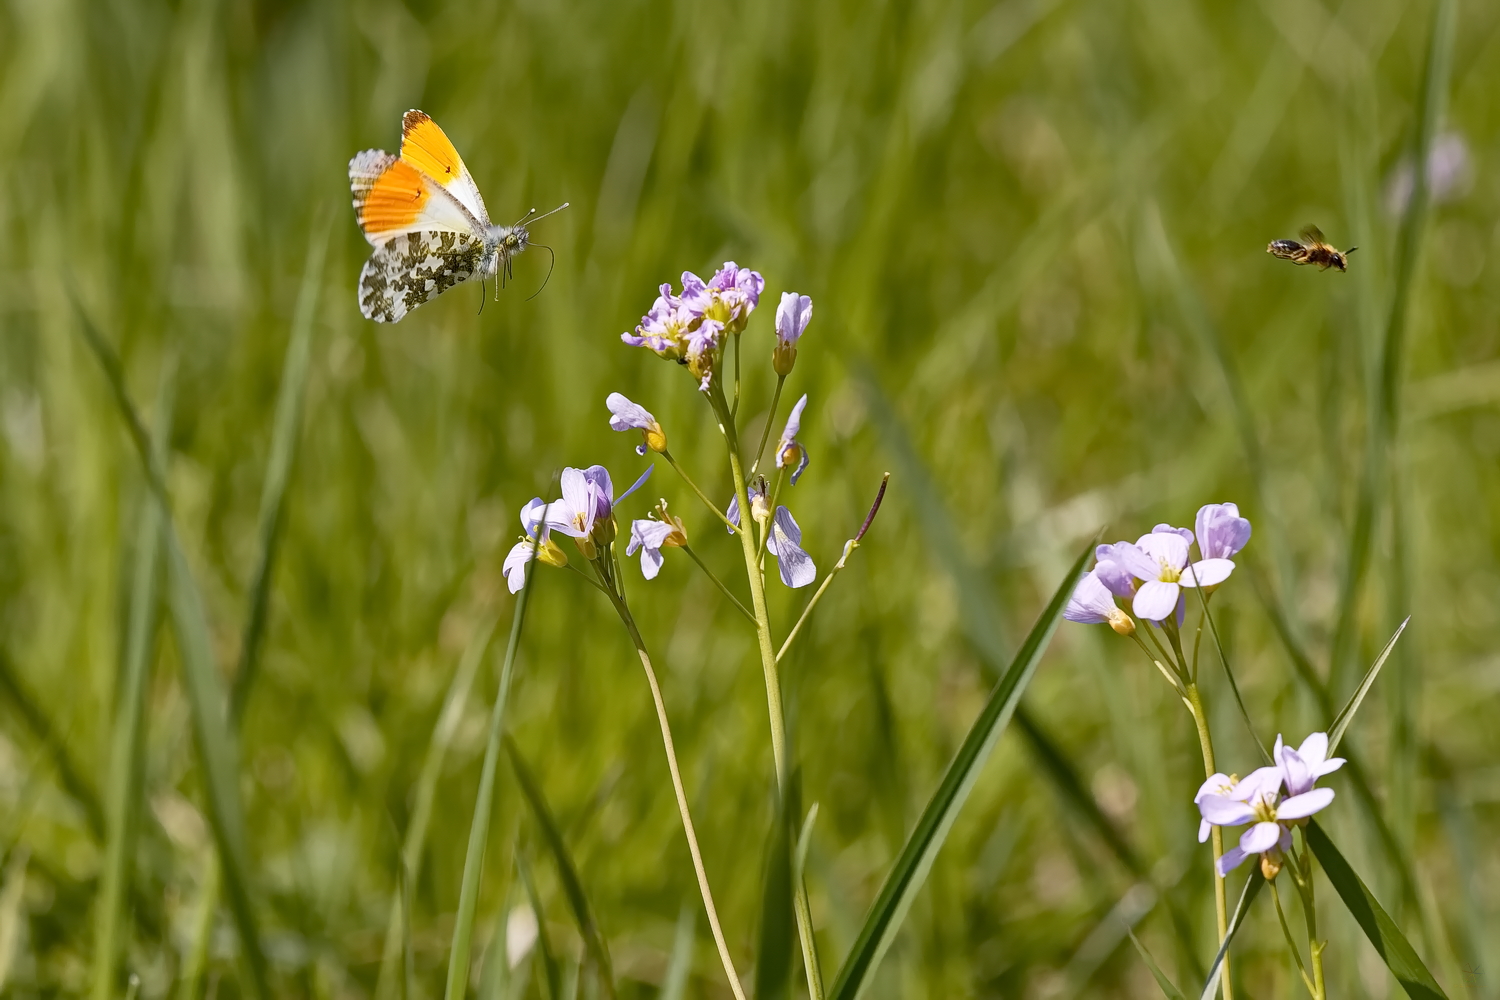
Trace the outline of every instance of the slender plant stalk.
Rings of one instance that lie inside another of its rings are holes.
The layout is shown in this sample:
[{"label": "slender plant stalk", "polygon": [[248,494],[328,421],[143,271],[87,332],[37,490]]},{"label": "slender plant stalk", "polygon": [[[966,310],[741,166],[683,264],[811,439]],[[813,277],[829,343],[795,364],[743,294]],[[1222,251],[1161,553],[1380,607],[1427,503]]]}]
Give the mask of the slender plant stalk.
[{"label": "slender plant stalk", "polygon": [[756,623],[755,617],[722,581],[709,568],[690,546],[682,545],[684,552],[696,563],[718,588],[731,602],[752,624]]},{"label": "slender plant stalk", "polygon": [[738,526],[728,519],[727,515],[704,493],[680,466],[669,452],[664,450],[660,453],[667,462],[678,474],[684,482],[715,515],[733,532],[738,532]]},{"label": "slender plant stalk", "polygon": [[773,425],[786,376],[779,375],[760,440],[751,465],[751,476],[756,473]]},{"label": "slender plant stalk", "polygon": [[1276,880],[1272,879],[1269,883],[1280,925],[1285,939],[1296,963],[1298,969],[1305,986],[1312,995],[1317,995],[1313,980],[1309,975],[1301,956],[1300,948],[1293,936],[1285,915]]},{"label": "slender plant stalk", "polygon": [[484,857],[487,848],[496,770],[501,746],[507,700],[530,592],[540,567],[533,561],[515,606],[511,629],[489,726],[488,738],[476,803],[471,825],[445,988],[445,1000],[463,1000],[468,984],[472,934]]},{"label": "slender plant stalk", "polygon": [[[778,790],[783,796],[787,793],[788,774],[785,756],[785,724],[776,653],[772,641],[763,578],[759,570],[756,543],[750,531],[740,531],[740,536],[756,621],[757,640],[762,662],[766,691],[772,747]],[[725,438],[736,496],[744,522],[748,524],[751,518],[747,486],[742,465],[736,428],[724,400],[721,388],[715,383],[710,398]],[[794,906],[811,1000],[823,1000],[824,992],[805,885],[799,880],[794,887]],[[783,379],[778,379],[777,398]],[[774,414],[774,402],[767,426]]]},{"label": "slender plant stalk", "polygon": [[[1187,699],[1194,718],[1204,765],[1206,778],[1217,772],[1206,712],[1196,683],[1189,682],[1186,686]],[[1228,912],[1225,881],[1218,871],[1218,862],[1223,854],[1223,840],[1221,827],[1212,826],[1211,837],[1214,866],[1215,907],[1219,941],[1221,948],[1228,931]],[[1232,1000],[1233,995],[1230,979],[1229,955],[1223,957],[1221,985],[1224,1000]]]},{"label": "slender plant stalk", "polygon": [[706,913],[729,985],[737,1000],[746,999],[720,924],[684,790],[662,693],[646,646],[628,608],[623,601],[611,593],[611,600],[636,649],[648,681],[656,711],[675,796]]}]

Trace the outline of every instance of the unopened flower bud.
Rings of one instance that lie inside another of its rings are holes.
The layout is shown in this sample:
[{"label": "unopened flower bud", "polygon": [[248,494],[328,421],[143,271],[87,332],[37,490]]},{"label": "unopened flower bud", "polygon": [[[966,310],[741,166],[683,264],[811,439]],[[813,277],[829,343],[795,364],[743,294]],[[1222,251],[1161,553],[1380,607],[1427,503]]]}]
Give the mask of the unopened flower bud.
[{"label": "unopened flower bud", "polygon": [[768,496],[769,486],[764,477],[757,477],[756,487],[751,497],[751,515],[754,520],[763,525],[768,521],[771,515]]},{"label": "unopened flower bud", "polygon": [[773,369],[778,376],[784,377],[792,373],[797,355],[796,347],[792,344],[779,339],[773,349]]},{"label": "unopened flower bud", "polygon": [[1266,880],[1270,881],[1275,879],[1283,865],[1283,858],[1279,851],[1274,851],[1262,854],[1260,863],[1262,873]]},{"label": "unopened flower bud", "polygon": [[1126,637],[1133,634],[1136,628],[1134,620],[1122,610],[1116,609],[1109,615],[1109,625],[1116,633]]},{"label": "unopened flower bud", "polygon": [[559,568],[563,568],[567,566],[568,561],[565,553],[549,535],[543,541],[537,551],[536,558],[541,562]]}]

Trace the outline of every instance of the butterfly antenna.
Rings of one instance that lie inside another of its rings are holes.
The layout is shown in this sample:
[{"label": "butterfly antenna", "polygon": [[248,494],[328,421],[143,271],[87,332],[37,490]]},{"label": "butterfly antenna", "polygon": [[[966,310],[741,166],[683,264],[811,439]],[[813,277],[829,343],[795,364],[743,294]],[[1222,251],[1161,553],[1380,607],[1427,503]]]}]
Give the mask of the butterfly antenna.
[{"label": "butterfly antenna", "polygon": [[529,301],[541,293],[550,279],[551,274],[555,265],[555,254],[553,250],[550,246],[539,244],[532,244],[532,246],[547,250],[549,254],[549,269],[541,287],[525,301]]},{"label": "butterfly antenna", "polygon": [[484,279],[482,277],[481,282],[481,304],[477,315],[482,315],[487,296]]},{"label": "butterfly antenna", "polygon": [[[554,209],[533,218],[529,215],[526,221],[535,222],[548,217],[569,207],[570,202],[565,202]],[[535,214],[535,209],[533,209],[531,214]]]},{"label": "butterfly antenna", "polygon": [[533,216],[535,216],[537,212],[536,208],[532,207],[525,215],[514,224],[512,228],[521,226],[532,220]]}]

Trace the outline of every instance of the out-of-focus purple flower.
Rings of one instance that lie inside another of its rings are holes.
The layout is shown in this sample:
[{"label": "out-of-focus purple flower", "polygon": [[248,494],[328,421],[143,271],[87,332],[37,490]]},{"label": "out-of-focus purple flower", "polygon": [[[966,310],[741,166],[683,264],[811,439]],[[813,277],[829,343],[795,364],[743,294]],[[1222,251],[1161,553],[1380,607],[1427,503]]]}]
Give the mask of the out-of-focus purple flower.
[{"label": "out-of-focus purple flower", "polygon": [[775,326],[777,342],[773,350],[773,368],[779,376],[785,377],[793,370],[797,352],[796,345],[809,323],[812,313],[812,302],[810,297],[793,292],[784,292],[777,308]]},{"label": "out-of-focus purple flower", "polygon": [[[1436,137],[1428,153],[1426,175],[1429,199],[1434,203],[1449,201],[1465,194],[1472,181],[1471,160],[1468,144],[1461,134],[1450,132]],[[1416,178],[1413,159],[1409,156],[1403,159],[1387,180],[1385,195],[1386,208],[1391,216],[1400,216],[1405,212],[1414,191]]]},{"label": "out-of-focus purple flower", "polygon": [[777,469],[794,467],[790,475],[790,481],[794,486],[809,463],[809,454],[797,439],[800,428],[800,418],[808,399],[807,393],[803,395],[790,413],[779,442],[776,458]]},{"label": "out-of-focus purple flower", "polygon": [[770,525],[770,534],[766,541],[766,549],[777,557],[780,576],[783,583],[790,588],[796,589],[812,583],[816,577],[816,567],[812,559],[801,547],[801,530],[786,506],[778,506]]},{"label": "out-of-focus purple flower", "polygon": [[1335,797],[1332,789],[1315,789],[1278,801],[1283,781],[1283,772],[1280,766],[1266,766],[1258,769],[1237,783],[1232,776],[1216,774],[1206,781],[1194,799],[1203,821],[1200,825],[1200,842],[1207,839],[1209,825],[1224,827],[1252,824],[1242,835],[1238,846],[1224,853],[1217,865],[1221,877],[1252,855],[1262,855],[1262,872],[1272,879],[1281,866],[1280,853],[1291,847],[1290,827],[1324,809]]},{"label": "out-of-focus purple flower", "polygon": [[1341,758],[1327,758],[1328,738],[1326,733],[1316,732],[1309,735],[1296,750],[1284,745],[1280,733],[1276,740],[1273,757],[1279,767],[1287,792],[1291,796],[1300,796],[1312,791],[1318,779],[1339,769],[1346,761]]},{"label": "out-of-focus purple flower", "polygon": [[1240,551],[1250,539],[1252,531],[1250,522],[1239,515],[1237,505],[1233,503],[1203,505],[1198,512],[1195,520],[1196,538],[1202,559],[1230,559]]},{"label": "out-of-focus purple flower", "polygon": [[693,272],[682,273],[682,295],[673,295],[670,284],[663,284],[656,302],[632,334],[621,334],[622,341],[633,346],[643,346],[670,360],[684,361],[705,392],[710,387],[725,332],[737,334],[742,331],[764,288],[764,277],[750,269],[738,267],[733,261],[726,263],[707,284]]},{"label": "out-of-focus purple flower", "polygon": [[643,407],[633,402],[618,392],[611,392],[605,402],[611,412],[610,425],[611,429],[622,432],[631,429],[637,429],[643,432],[643,443],[635,448],[638,455],[644,455],[648,449],[660,452],[666,452],[666,438],[663,430],[653,415]]},{"label": "out-of-focus purple flower", "polygon": [[550,539],[550,530],[545,521],[546,504],[538,496],[524,506],[519,516],[525,535],[511,548],[504,561],[502,571],[507,581],[507,587],[512,594],[517,593],[524,584],[527,564],[538,559],[547,564],[559,567],[567,566],[566,554]]},{"label": "out-of-focus purple flower", "polygon": [[[1152,533],[1140,537],[1134,545],[1121,541],[1109,547],[1109,560],[1142,582],[1133,597],[1133,610],[1138,618],[1159,622],[1176,613],[1180,623],[1182,612],[1182,589],[1197,586],[1212,586],[1222,582],[1233,571],[1233,563],[1225,559],[1205,559],[1188,566],[1190,531],[1159,524]],[[1118,584],[1118,570],[1110,569],[1110,582]]]},{"label": "out-of-focus purple flower", "polygon": [[1096,547],[1096,565],[1093,571],[1103,585],[1115,596],[1125,599],[1133,599],[1138,586],[1137,581],[1126,566],[1124,557],[1115,555],[1116,545],[1135,547],[1124,541],[1114,544],[1101,544]]},{"label": "out-of-focus purple flower", "polygon": [[608,545],[615,538],[613,507],[640,487],[650,475],[653,467],[649,467],[633,485],[617,498],[614,494],[609,472],[601,466],[595,465],[582,470],[570,467],[563,470],[560,482],[563,496],[546,507],[545,522],[548,528],[573,537],[582,553],[591,560],[597,557],[597,545]]},{"label": "out-of-focus purple flower", "polygon": [[1098,577],[1097,568],[1081,578],[1064,611],[1064,618],[1072,622],[1088,624],[1108,623],[1113,630],[1122,635],[1131,635],[1135,629],[1134,620],[1116,605],[1113,594]]},{"label": "out-of-focus purple flower", "polygon": [[[657,576],[664,560],[661,550],[666,547],[681,547],[687,545],[687,538],[680,518],[671,517],[665,520],[649,519],[632,520],[630,538],[626,552],[627,556],[633,555],[638,548],[641,552],[641,565],[643,576],[650,581]],[[659,508],[665,514],[665,500]]]}]

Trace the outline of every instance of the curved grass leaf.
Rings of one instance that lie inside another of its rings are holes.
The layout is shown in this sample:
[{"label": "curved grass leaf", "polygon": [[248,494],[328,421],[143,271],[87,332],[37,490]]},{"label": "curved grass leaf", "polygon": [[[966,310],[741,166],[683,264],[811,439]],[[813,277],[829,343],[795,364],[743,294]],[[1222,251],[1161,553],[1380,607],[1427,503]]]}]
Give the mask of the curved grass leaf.
[{"label": "curved grass leaf", "polygon": [[1226,930],[1225,936],[1212,964],[1207,981],[1200,996],[1200,1000],[1211,1000],[1218,990],[1227,953],[1254,899],[1267,881],[1261,876],[1258,866],[1253,866],[1238,903]]},{"label": "curved grass leaf", "polygon": [[1187,1000],[1181,992],[1162,971],[1149,952],[1139,940],[1132,930],[1126,929],[1129,938],[1161,989],[1164,995],[1170,1000]]},{"label": "curved grass leaf", "polygon": [[1093,542],[1078,556],[990,696],[917,823],[887,878],[851,951],[839,973],[830,994],[836,1000],[853,1000],[862,993],[891,942],[990,754],[1016,708],[1062,616],[1067,603],[1093,551]]},{"label": "curved grass leaf", "polygon": [[[107,1000],[115,994],[118,959],[129,933],[130,923],[124,904],[131,879],[140,825],[146,748],[144,718],[145,697],[159,620],[159,586],[161,574],[161,511],[153,498],[148,497],[139,514],[128,603],[128,624],[112,739],[108,801],[108,840],[96,918],[98,929],[95,943],[92,996],[97,1000]],[[155,452],[157,464],[164,464],[166,443],[169,439],[175,368],[164,374],[158,398]]]},{"label": "curved grass leaf", "polygon": [[229,708],[234,719],[239,720],[258,667],[267,617],[267,605],[285,494],[297,449],[311,346],[311,335],[322,282],[323,267],[330,230],[329,213],[325,205],[318,221],[314,223],[285,357],[274,419],[271,447],[261,494],[257,531],[258,555],[249,591],[250,601]]},{"label": "curved grass leaf", "polygon": [[1348,702],[1331,723],[1328,730],[1328,755],[1332,756],[1354,716],[1411,619],[1409,615],[1401,624],[1367,672]]},{"label": "curved grass leaf", "polygon": [[1305,831],[1308,845],[1322,865],[1329,881],[1390,971],[1412,1000],[1448,1000],[1446,996],[1414,949],[1362,880],[1356,874],[1316,821],[1310,821]]},{"label": "curved grass leaf", "polygon": [[237,753],[226,715],[226,700],[213,652],[205,608],[180,543],[172,517],[161,464],[157,462],[149,436],[125,385],[123,370],[113,350],[81,306],[75,302],[81,335],[100,363],[126,430],[133,442],[161,516],[166,559],[167,595],[197,749],[202,766],[211,832],[223,871],[223,881],[249,973],[249,988],[256,997],[270,994],[266,962],[250,900],[247,849],[239,793]]},{"label": "curved grass leaf", "polygon": [[504,738],[504,745],[521,788],[557,866],[561,882],[588,952],[598,967],[608,997],[615,997],[615,991],[612,964],[575,865],[540,786],[516,744],[507,734]]}]

